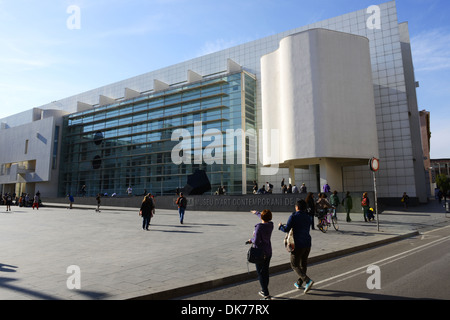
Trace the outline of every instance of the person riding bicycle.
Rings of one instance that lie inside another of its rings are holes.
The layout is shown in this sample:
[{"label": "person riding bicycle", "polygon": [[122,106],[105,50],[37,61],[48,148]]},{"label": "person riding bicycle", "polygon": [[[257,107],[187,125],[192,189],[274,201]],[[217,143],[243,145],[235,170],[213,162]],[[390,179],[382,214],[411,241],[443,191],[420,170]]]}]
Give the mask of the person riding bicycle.
[{"label": "person riding bicycle", "polygon": [[322,220],[326,219],[326,217],[328,209],[332,209],[333,208],[332,206],[327,199],[325,194],[323,193],[319,193],[317,204],[316,209],[317,207],[317,216],[319,221],[319,225],[318,226],[321,224]]}]

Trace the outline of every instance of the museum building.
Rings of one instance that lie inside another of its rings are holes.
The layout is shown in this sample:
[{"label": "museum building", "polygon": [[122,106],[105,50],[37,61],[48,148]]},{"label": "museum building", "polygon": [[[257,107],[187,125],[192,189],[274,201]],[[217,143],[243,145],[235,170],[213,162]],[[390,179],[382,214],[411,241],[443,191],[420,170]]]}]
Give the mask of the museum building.
[{"label": "museum building", "polygon": [[422,203],[427,200],[427,193],[413,63],[407,23],[398,23],[395,0],[377,6],[379,23],[371,24],[374,12],[368,8],[257,40],[72,96],[0,120],[0,183],[3,192],[34,193],[38,191],[50,197],[78,194],[84,184],[89,196],[103,193],[124,195],[130,185],[136,194],[151,192],[157,195],[170,195],[186,185],[188,176],[199,170],[206,172],[213,194],[221,185],[232,195],[251,193],[255,180],[260,188],[266,181],[274,185],[274,192],[278,193],[281,179],[296,186],[305,183],[310,191],[318,192],[327,182],[334,191],[373,191],[373,176],[368,167],[369,158],[380,158],[380,169],[377,174],[378,196],[382,198],[398,198],[405,192]]}]

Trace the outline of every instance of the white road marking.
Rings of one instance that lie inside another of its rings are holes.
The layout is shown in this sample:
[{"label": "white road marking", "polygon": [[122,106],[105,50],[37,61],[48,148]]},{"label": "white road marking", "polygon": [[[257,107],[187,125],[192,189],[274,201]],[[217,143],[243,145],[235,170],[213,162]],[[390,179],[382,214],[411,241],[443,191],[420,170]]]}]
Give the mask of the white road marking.
[{"label": "white road marking", "polygon": [[[366,272],[369,267],[373,265],[382,266],[396,261],[402,259],[436,245],[438,245],[446,241],[450,240],[450,236],[448,236],[431,242],[427,244],[417,247],[378,261],[349,271],[314,283],[313,289],[319,285],[332,281],[335,281],[320,287],[323,288],[341,282]],[[276,295],[272,298],[280,298],[291,295],[295,293],[299,293],[299,289],[295,289],[290,291]],[[429,231],[422,234],[427,234],[438,231],[444,229],[449,228],[450,226],[430,231]],[[304,295],[303,291],[300,295],[296,295],[295,297],[299,296]]]}]

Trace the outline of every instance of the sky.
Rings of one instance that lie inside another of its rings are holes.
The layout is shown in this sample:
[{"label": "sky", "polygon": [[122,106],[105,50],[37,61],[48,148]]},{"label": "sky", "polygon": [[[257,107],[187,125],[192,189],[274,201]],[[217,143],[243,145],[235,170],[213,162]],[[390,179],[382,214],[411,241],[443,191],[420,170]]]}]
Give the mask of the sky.
[{"label": "sky", "polygon": [[[386,2],[385,0],[155,0],[0,0],[0,119],[5,117],[67,97],[220,50],[275,34]],[[416,78],[421,84],[417,90],[419,110],[431,111],[431,159],[450,158],[449,134],[450,118],[450,0],[397,0],[398,20],[409,24]]]}]

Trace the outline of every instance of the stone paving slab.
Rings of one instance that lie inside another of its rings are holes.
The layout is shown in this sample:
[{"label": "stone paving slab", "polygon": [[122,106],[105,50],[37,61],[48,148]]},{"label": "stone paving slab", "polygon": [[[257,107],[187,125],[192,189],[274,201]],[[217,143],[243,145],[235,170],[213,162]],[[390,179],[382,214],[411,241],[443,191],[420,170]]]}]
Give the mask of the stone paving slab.
[{"label": "stone paving slab", "polygon": [[[149,231],[143,231],[137,208],[102,208],[102,213],[96,213],[93,206],[76,206],[71,211],[64,205],[49,206],[36,210],[14,207],[10,213],[4,207],[0,207],[0,300],[118,300],[138,298],[167,299],[176,294],[186,294],[194,290],[203,289],[246,278],[255,278],[253,265],[247,266],[245,241],[250,238],[258,219],[249,212],[186,212],[185,224],[180,225],[177,211],[157,210]],[[364,223],[361,214],[352,214],[353,223],[343,222],[343,213],[339,233],[330,228],[327,234],[312,230],[313,244],[311,259],[318,259],[334,254],[341,254],[405,236],[427,227],[449,222],[442,207],[435,202],[406,212],[387,210],[380,216],[381,225],[378,233],[376,223]],[[272,241],[274,255],[270,263],[274,271],[288,268],[289,257],[283,246],[284,233],[274,229]],[[67,280],[74,275],[67,272],[67,267],[77,265],[81,272],[80,289],[68,290]],[[274,223],[286,222],[291,212],[274,212]]]}]

